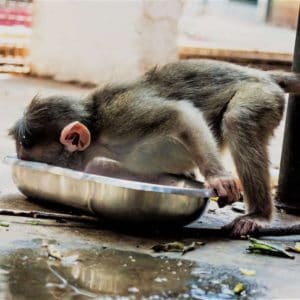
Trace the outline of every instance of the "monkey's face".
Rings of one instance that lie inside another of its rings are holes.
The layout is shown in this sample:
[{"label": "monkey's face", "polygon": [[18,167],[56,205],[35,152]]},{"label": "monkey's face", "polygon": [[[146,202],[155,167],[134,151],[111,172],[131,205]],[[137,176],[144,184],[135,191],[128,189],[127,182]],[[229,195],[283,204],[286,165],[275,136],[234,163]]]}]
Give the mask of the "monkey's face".
[{"label": "monkey's face", "polygon": [[84,161],[85,155],[84,150],[90,145],[90,137],[89,130],[84,125],[79,122],[73,122],[64,127],[61,131],[56,133],[52,131],[47,132],[43,130],[24,130],[24,120],[19,120],[16,124],[10,131],[10,135],[15,139],[17,155],[19,159],[31,161],[42,162],[53,165],[79,170],[84,170],[85,165]]},{"label": "monkey's face", "polygon": [[77,152],[70,152],[58,141],[41,140],[35,144],[30,145],[26,139],[16,139],[16,146],[17,156],[19,159],[31,161],[42,162],[52,165],[74,169],[79,170],[83,170],[82,161],[83,161],[81,153]]},{"label": "monkey's face", "polygon": [[87,115],[81,104],[75,99],[62,96],[54,96],[42,99],[35,97],[26,109],[22,118],[18,120],[9,133],[15,140],[17,154],[20,159],[47,163],[53,165],[80,170],[84,170],[83,161],[84,163],[85,149],[90,145],[90,133],[87,127],[76,120],[85,120]]}]

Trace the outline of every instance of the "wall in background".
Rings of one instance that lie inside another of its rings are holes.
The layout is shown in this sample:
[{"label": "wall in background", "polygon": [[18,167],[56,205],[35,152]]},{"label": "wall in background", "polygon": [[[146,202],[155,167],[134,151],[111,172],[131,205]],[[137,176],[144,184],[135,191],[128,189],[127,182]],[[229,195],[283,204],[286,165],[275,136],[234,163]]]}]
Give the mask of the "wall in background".
[{"label": "wall in background", "polygon": [[120,0],[116,1],[49,1],[35,0],[33,4],[33,31],[30,49],[30,62],[32,73],[41,76],[49,76],[61,81],[74,81],[94,83],[102,83],[121,80],[131,80],[138,76],[146,69],[154,65],[168,62],[176,59],[177,22],[181,12],[182,4],[181,0],[152,1],[146,0],[124,1]]},{"label": "wall in background", "polygon": [[270,22],[276,25],[283,26],[296,29],[297,25],[298,16],[300,3],[300,0],[272,0],[270,4],[270,13],[269,18]]}]

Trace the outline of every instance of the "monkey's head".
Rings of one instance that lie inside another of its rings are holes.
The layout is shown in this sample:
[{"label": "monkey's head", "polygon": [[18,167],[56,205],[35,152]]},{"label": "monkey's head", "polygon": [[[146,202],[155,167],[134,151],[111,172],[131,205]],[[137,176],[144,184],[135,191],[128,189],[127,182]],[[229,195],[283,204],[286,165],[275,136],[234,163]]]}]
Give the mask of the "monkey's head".
[{"label": "monkey's head", "polygon": [[15,124],[9,131],[9,135],[15,139],[18,158],[26,160],[37,161],[59,166],[80,170],[84,168],[83,164],[84,158],[84,150],[89,147],[91,139],[90,132],[88,128],[88,113],[85,111],[83,103],[69,97],[55,96],[42,99],[35,97],[25,111],[23,117],[15,123]]}]

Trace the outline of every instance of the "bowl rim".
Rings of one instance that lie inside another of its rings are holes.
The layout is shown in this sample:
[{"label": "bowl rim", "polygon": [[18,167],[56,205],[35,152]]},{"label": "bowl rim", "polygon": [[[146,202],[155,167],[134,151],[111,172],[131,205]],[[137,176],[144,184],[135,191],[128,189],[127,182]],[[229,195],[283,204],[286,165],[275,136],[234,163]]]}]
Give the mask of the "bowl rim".
[{"label": "bowl rim", "polygon": [[22,167],[39,171],[44,171],[49,172],[56,175],[65,176],[77,180],[92,181],[97,183],[106,184],[123,188],[149,192],[166,193],[172,194],[185,195],[195,197],[209,198],[214,196],[214,193],[212,189],[202,188],[204,189],[191,188],[179,187],[149,183],[137,181],[122,179],[111,177],[87,173],[44,163],[41,162],[29,161],[18,159],[16,154],[4,156],[3,162],[9,165]]}]

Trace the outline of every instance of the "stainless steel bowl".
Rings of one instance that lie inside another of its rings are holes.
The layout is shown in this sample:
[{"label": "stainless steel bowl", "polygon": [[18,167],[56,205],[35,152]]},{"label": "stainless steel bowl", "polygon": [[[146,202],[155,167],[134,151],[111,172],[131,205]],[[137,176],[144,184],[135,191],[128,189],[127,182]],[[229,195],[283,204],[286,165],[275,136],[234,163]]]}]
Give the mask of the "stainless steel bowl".
[{"label": "stainless steel bowl", "polygon": [[36,198],[45,201],[49,201],[77,208],[93,214],[100,218],[107,219],[119,222],[140,223],[152,225],[185,225],[199,218],[204,211],[206,207],[208,200],[213,194],[212,190],[206,189],[199,183],[184,179],[178,179],[175,186],[153,184],[90,174],[36,162],[19,160],[14,156],[7,156],[4,160],[5,163],[12,165],[12,174],[14,182],[22,193],[31,198]]}]

